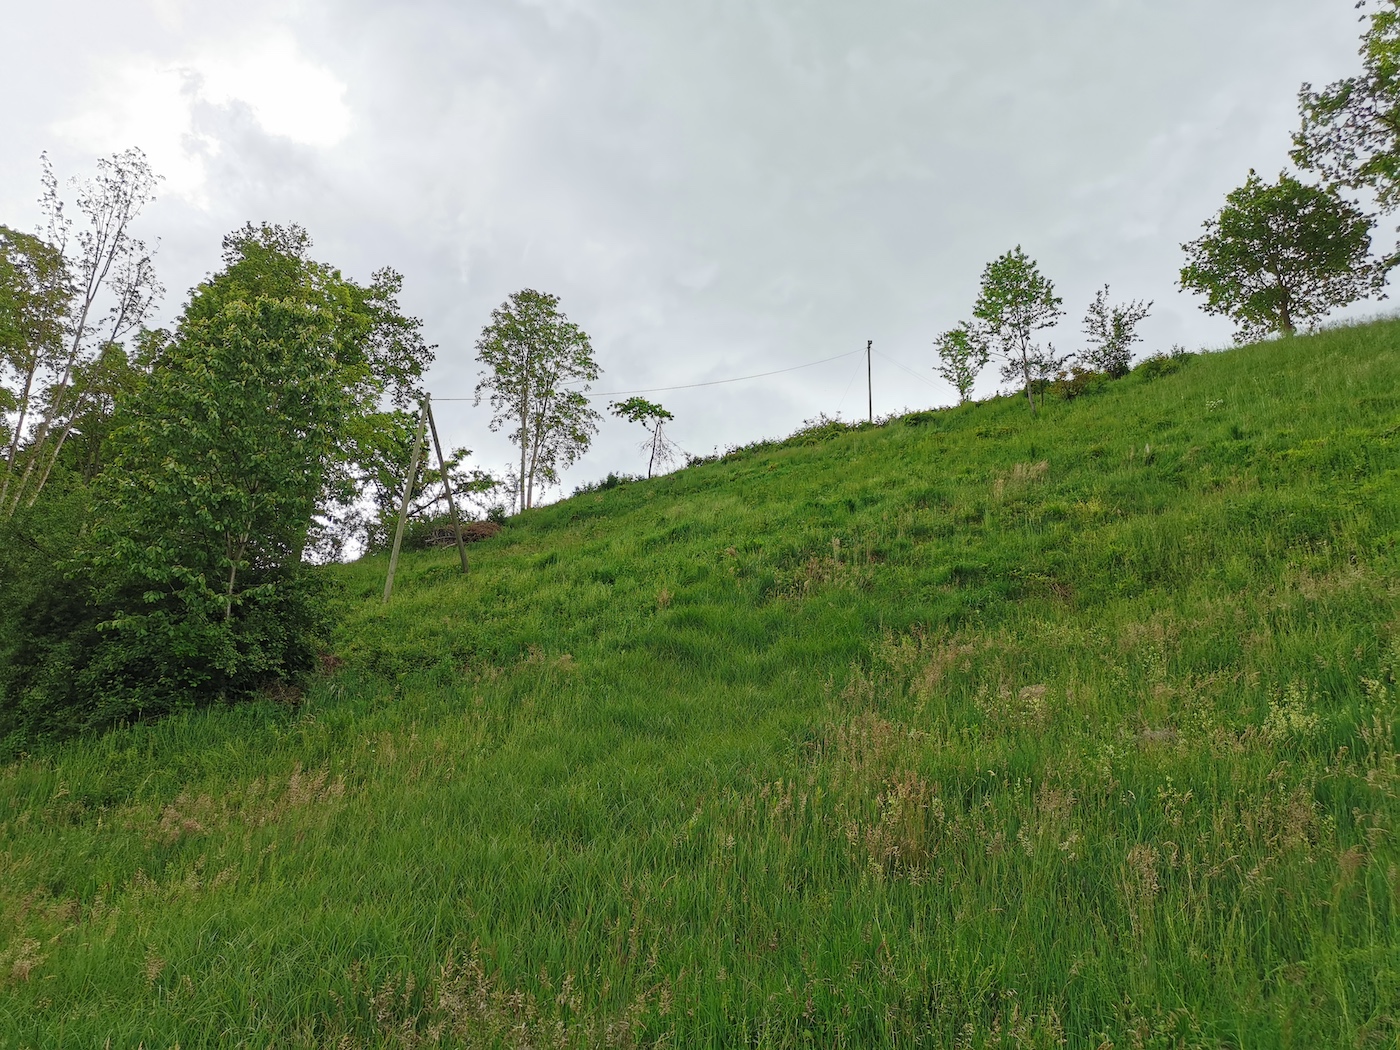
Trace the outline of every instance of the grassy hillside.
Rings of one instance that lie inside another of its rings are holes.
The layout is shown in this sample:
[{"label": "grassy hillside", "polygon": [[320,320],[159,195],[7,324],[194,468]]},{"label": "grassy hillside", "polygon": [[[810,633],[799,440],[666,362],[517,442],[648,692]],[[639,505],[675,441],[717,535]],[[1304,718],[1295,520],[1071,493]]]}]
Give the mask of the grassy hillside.
[{"label": "grassy hillside", "polygon": [[1246,1047],[1395,1046],[1400,1038],[1400,616],[1400,323],[1390,322],[1190,359],[1170,375],[1136,375],[1033,417],[1015,398],[904,418],[877,428],[747,454],[534,510],[473,551],[472,576],[457,575],[455,551],[406,556],[392,606],[381,606],[382,559],[342,567],[347,617],[326,675],[304,694],[132,728],[0,768],[0,1046],[116,1046],[627,1046]]}]

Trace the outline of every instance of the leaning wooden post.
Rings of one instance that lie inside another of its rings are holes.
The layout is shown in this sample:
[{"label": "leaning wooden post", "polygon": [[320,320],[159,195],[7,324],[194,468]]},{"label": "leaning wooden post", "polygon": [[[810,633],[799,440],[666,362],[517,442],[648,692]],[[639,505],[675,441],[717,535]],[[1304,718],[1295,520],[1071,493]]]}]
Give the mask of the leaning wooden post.
[{"label": "leaning wooden post", "polygon": [[430,403],[430,395],[425,395],[424,406],[439,464],[440,472],[449,507],[450,515],[463,572],[466,575],[469,571],[468,561],[458,513],[443,452]]},{"label": "leaning wooden post", "polygon": [[[409,473],[406,479],[384,592],[383,602],[387,603],[390,598],[407,517],[408,509],[417,475],[424,439],[427,410],[420,413]],[[423,408],[426,409],[426,398]]]}]

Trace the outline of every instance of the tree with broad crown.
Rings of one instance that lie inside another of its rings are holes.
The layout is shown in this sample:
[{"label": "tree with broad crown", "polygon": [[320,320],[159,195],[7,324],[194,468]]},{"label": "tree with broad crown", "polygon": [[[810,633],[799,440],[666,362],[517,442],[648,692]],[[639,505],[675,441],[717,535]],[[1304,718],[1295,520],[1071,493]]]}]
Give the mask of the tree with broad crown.
[{"label": "tree with broad crown", "polygon": [[[1400,0],[1380,0],[1377,9],[1364,18],[1369,24],[1361,42],[1362,73],[1333,83],[1319,91],[1305,82],[1299,92],[1301,127],[1293,136],[1292,160],[1303,169],[1319,173],[1329,184],[1351,189],[1370,188],[1381,209],[1388,213],[1400,208]],[[1369,6],[1364,0],[1356,4],[1357,8]]]},{"label": "tree with broad crown", "polygon": [[1242,341],[1274,333],[1293,334],[1299,323],[1316,321],[1333,309],[1383,292],[1387,268],[1370,258],[1372,218],[1341,197],[1335,186],[1321,190],[1282,172],[1276,184],[1266,184],[1252,169],[1245,184],[1228,194],[1222,211],[1204,224],[1205,235],[1182,246],[1189,259],[1180,274],[1181,289],[1206,296],[1205,312],[1230,317],[1237,325],[1236,339]]},{"label": "tree with broad crown", "polygon": [[989,351],[982,333],[965,322],[954,329],[942,334],[933,342],[941,363],[936,368],[937,373],[957,390],[960,404],[967,403],[976,380],[989,360]]},{"label": "tree with broad crown", "polygon": [[989,354],[1002,362],[1002,379],[1020,384],[1034,413],[1033,384],[1047,367],[1046,352],[1034,342],[1034,333],[1053,326],[1063,314],[1061,298],[1055,295],[1053,283],[1041,274],[1036,263],[1019,246],[985,266],[973,315],[980,323]]},{"label": "tree with broad crown", "polygon": [[658,464],[664,467],[676,460],[675,446],[663,435],[663,423],[674,419],[673,414],[662,406],[638,396],[633,396],[624,401],[611,403],[609,407],[613,414],[630,422],[639,423],[652,435],[640,445],[643,450],[649,449],[648,479],[652,477],[654,469]]},{"label": "tree with broad crown", "polygon": [[1090,346],[1079,358],[1091,368],[1117,378],[1127,375],[1131,368],[1132,345],[1142,340],[1136,331],[1137,325],[1149,316],[1153,302],[1134,301],[1124,304],[1111,304],[1108,299],[1110,287],[1106,284],[1096,294],[1086,313],[1083,329]]},{"label": "tree with broad crown", "polygon": [[122,423],[112,435],[113,463],[96,479],[101,514],[94,560],[103,606],[113,610],[104,628],[115,641],[106,668],[101,688],[115,696],[129,686],[135,702],[148,703],[154,693],[167,693],[171,701],[245,693],[268,679],[293,677],[309,668],[317,608],[303,560],[316,514],[340,497],[352,461],[394,415],[380,411],[381,398],[407,397],[432,354],[418,336],[418,321],[399,314],[395,298],[401,278],[384,270],[365,288],[309,257],[310,239],[299,226],[248,225],[224,239],[224,269],[196,287],[174,331],[148,333],[140,353],[148,374],[120,412]]},{"label": "tree with broad crown", "polygon": [[486,395],[493,411],[490,427],[494,432],[508,426],[510,440],[520,448],[519,472],[516,476],[516,508],[521,511],[534,505],[535,489],[558,480],[558,471],[571,465],[586,451],[602,417],[589,407],[586,391],[599,374],[588,335],[560,311],[558,296],[524,288],[494,310],[476,345],[479,361],[485,366],[475,390],[476,405]]}]

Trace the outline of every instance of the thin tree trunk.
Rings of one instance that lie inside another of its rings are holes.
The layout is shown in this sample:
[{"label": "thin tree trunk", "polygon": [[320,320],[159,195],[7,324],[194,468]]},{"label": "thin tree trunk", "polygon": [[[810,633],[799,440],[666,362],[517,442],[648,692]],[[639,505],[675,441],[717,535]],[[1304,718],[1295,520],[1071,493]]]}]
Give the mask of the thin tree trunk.
[{"label": "thin tree trunk", "polygon": [[[529,416],[528,385],[522,395],[520,413],[521,417],[520,446],[521,451],[520,470],[517,482],[517,511],[522,513],[526,506],[526,464],[529,436],[528,424]],[[524,381],[528,384],[528,378]]]},{"label": "thin tree trunk", "polygon": [[33,364],[27,373],[19,405],[18,417],[10,446],[7,452],[5,477],[0,485],[0,508],[4,507],[14,472],[23,427],[27,417],[33,381],[38,369],[38,355],[36,351]]},{"label": "thin tree trunk", "polygon": [[535,415],[535,431],[531,440],[531,456],[529,464],[528,480],[529,506],[533,507],[533,482],[538,469],[539,455],[544,436],[543,426],[547,418],[550,397],[546,397],[537,408]]},{"label": "thin tree trunk", "polygon": [[231,553],[226,598],[226,607],[224,619],[226,624],[231,618],[231,614],[237,570],[247,546],[248,537],[246,533],[240,540],[236,551]]},{"label": "thin tree trunk", "polygon": [[1025,392],[1033,414],[1037,411],[1032,388],[1032,381],[1027,342],[1023,340],[1021,350],[1023,373],[1025,384]]}]

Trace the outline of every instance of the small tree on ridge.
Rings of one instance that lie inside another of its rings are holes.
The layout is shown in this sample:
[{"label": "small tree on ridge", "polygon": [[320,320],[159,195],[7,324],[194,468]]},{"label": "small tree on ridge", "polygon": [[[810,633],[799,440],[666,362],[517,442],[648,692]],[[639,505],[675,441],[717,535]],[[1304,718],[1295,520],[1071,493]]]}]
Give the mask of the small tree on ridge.
[{"label": "small tree on ridge", "polygon": [[985,266],[973,315],[982,323],[990,355],[1002,361],[1002,378],[1020,384],[1034,413],[1033,384],[1047,366],[1046,351],[1033,340],[1036,332],[1053,326],[1063,314],[1061,298],[1055,295],[1053,283],[1041,274],[1036,263],[1019,246]]},{"label": "small tree on ridge", "polygon": [[957,327],[938,336],[933,343],[941,363],[936,368],[937,374],[957,390],[960,404],[967,403],[977,378],[989,360],[989,351],[983,334],[965,322]]},{"label": "small tree on ridge", "polygon": [[676,460],[675,446],[663,435],[663,424],[675,418],[673,414],[660,405],[635,395],[623,401],[611,403],[609,407],[613,414],[630,422],[640,423],[651,435],[640,447],[650,450],[647,478],[651,478],[655,467],[659,464],[663,467]]},{"label": "small tree on ridge", "polygon": [[1096,370],[1117,378],[1127,375],[1131,367],[1132,345],[1142,340],[1135,329],[1150,313],[1153,302],[1134,301],[1124,304],[1109,304],[1109,287],[1106,283],[1097,293],[1086,314],[1084,321],[1084,331],[1090,346],[1081,356],[1084,363]]}]

